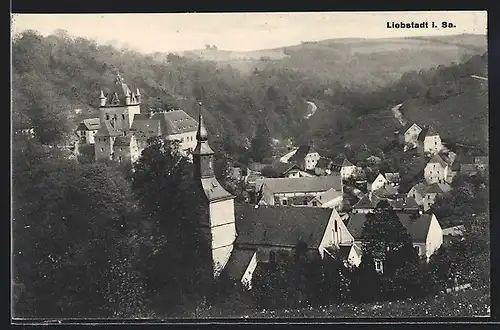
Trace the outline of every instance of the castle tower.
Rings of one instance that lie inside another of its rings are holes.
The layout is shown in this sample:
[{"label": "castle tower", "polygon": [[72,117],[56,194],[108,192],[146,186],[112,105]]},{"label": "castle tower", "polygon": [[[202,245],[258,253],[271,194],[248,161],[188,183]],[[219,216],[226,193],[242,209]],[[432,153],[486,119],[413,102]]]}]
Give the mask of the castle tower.
[{"label": "castle tower", "polygon": [[136,93],[132,93],[132,92],[122,78],[118,72],[112,92],[105,96],[102,90],[99,99],[100,99],[100,118],[101,126],[104,126],[107,121],[109,123],[113,121],[116,129],[122,131],[126,131],[130,129],[135,115],[140,113],[141,96],[136,94],[139,90],[137,89]]},{"label": "castle tower", "polygon": [[234,196],[225,190],[218,181],[215,176],[214,167],[214,152],[208,144],[208,133],[204,125],[201,110],[201,102],[200,104],[199,120],[197,134],[197,145],[193,153],[193,162],[195,169],[194,177],[196,181],[200,183],[205,197],[206,197],[204,206],[206,209],[207,219],[201,219],[201,224],[209,232],[211,240],[211,246],[214,277],[217,277],[225,266],[231,254],[236,236],[236,232],[234,206]]}]

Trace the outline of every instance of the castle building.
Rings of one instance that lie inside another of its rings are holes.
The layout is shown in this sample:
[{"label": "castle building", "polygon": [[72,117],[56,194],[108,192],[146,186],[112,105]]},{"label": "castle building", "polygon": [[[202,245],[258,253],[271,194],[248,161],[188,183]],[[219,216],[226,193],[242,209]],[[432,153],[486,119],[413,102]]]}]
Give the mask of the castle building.
[{"label": "castle building", "polygon": [[[100,104],[98,118],[84,120],[77,130],[77,134],[80,138],[80,143],[87,143],[94,144],[95,161],[100,162],[110,160],[121,162],[135,162],[148,143],[148,139],[154,137],[161,137],[171,141],[175,140],[179,142],[179,150],[186,155],[190,156],[196,145],[196,135],[198,123],[184,111],[179,109],[145,113],[141,113],[141,94],[138,88],[134,94],[118,73],[112,92],[106,95],[101,89],[99,98]],[[89,121],[93,124],[92,128],[95,132],[90,136],[88,125]]]}]

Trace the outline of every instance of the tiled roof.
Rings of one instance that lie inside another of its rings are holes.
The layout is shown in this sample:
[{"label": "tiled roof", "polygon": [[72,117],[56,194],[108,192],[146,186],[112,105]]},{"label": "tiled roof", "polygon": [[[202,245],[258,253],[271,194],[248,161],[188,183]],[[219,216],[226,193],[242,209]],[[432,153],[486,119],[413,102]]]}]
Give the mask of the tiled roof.
[{"label": "tiled roof", "polygon": [[394,196],[394,195],[398,194],[398,189],[390,185],[387,185],[382,188],[373,191],[373,195],[383,198],[388,197]]},{"label": "tiled roof", "polygon": [[421,129],[422,129],[418,124],[414,123],[411,123],[411,122],[407,124],[403,127],[402,132],[405,133],[411,128],[411,126],[415,125]]},{"label": "tiled roof", "polygon": [[161,136],[161,131],[160,120],[156,119],[150,119],[148,115],[142,114],[136,114],[135,116],[130,130],[133,131],[137,138],[149,138],[155,136]]},{"label": "tiled roof", "polygon": [[426,190],[426,193],[443,193],[448,192],[452,189],[451,188],[448,184],[436,183],[432,183],[434,184],[429,185]]},{"label": "tiled roof", "polygon": [[238,236],[236,242],[238,244],[246,244],[284,246],[294,247],[301,241],[307,244],[308,248],[318,248],[323,237],[329,220],[335,210],[325,208],[282,206],[269,206],[265,205],[255,206],[248,204],[235,204],[236,222]]},{"label": "tiled roof", "polygon": [[342,196],[342,192],[333,188],[331,188],[325,192],[318,195],[314,198],[323,204],[334,199],[339,197]]},{"label": "tiled roof", "polygon": [[198,122],[182,110],[172,110],[159,113],[154,113],[151,119],[160,121],[161,129],[164,136],[168,135],[179,134],[189,132],[195,132],[198,128]]},{"label": "tiled roof", "polygon": [[419,210],[419,206],[414,198],[410,197],[404,197],[406,198],[388,199],[388,201],[391,207],[395,210]]},{"label": "tiled roof", "polygon": [[372,198],[370,201],[369,194],[365,194],[353,207],[353,209],[369,209],[374,208],[379,199],[377,196],[373,196],[372,194]]},{"label": "tiled roof", "polygon": [[115,140],[113,146],[124,146],[129,147],[131,143],[132,136],[117,136]]},{"label": "tiled roof", "polygon": [[239,281],[243,277],[244,273],[248,267],[250,262],[252,258],[256,252],[255,250],[248,250],[234,249],[232,252],[230,257],[224,269],[228,275],[231,279]]},{"label": "tiled roof", "polygon": [[289,162],[292,162],[304,160],[307,154],[310,152],[311,148],[310,146],[306,145],[301,145],[293,155],[289,158]]},{"label": "tiled roof", "polygon": [[431,158],[428,163],[428,164],[432,164],[436,163],[441,165],[444,168],[449,165],[436,153],[431,157]]},{"label": "tiled roof", "polygon": [[430,126],[423,128],[418,137],[418,141],[424,141],[425,139],[425,137],[434,136],[435,136],[439,135],[433,126]]},{"label": "tiled roof", "polygon": [[443,236],[449,235],[452,236],[462,236],[464,233],[465,229],[464,225],[460,225],[458,226],[450,227],[443,229]]},{"label": "tiled roof", "polygon": [[385,173],[383,174],[387,181],[391,183],[396,183],[400,182],[400,174],[396,172],[397,173]]},{"label": "tiled roof", "polygon": [[203,189],[208,200],[211,201],[221,200],[234,198],[234,196],[232,195],[223,188],[217,180],[216,178],[202,178],[201,181],[203,188]]},{"label": "tiled roof", "polygon": [[[409,234],[414,242],[425,242],[427,237],[431,221],[431,215],[427,214],[415,215],[399,212],[396,213],[400,221],[406,229]],[[372,214],[361,214],[357,213],[351,215],[349,219],[347,224],[347,228],[351,234],[355,239],[362,239],[364,225],[368,217],[372,216]]]},{"label": "tiled roof", "polygon": [[100,118],[88,118],[90,119],[85,119],[78,125],[77,130],[78,131],[97,130],[100,128]]},{"label": "tiled roof", "polygon": [[320,157],[320,158],[316,164],[315,168],[327,169],[329,168],[331,163],[332,163],[332,160],[324,157]]},{"label": "tiled roof", "polygon": [[427,189],[427,185],[424,183],[417,183],[419,184],[415,184],[410,190],[414,189],[417,192],[421,195],[423,196],[425,193]]},{"label": "tiled roof", "polygon": [[114,127],[107,121],[105,121],[104,125],[102,125],[96,133],[95,136],[97,137],[120,136],[124,133],[118,130]]},{"label": "tiled roof", "polygon": [[326,191],[332,188],[341,191],[342,182],[341,177],[336,175],[329,175],[331,176],[317,177],[284,178],[265,178],[257,181],[257,189],[264,183],[268,189],[274,193],[299,192],[313,192]]}]

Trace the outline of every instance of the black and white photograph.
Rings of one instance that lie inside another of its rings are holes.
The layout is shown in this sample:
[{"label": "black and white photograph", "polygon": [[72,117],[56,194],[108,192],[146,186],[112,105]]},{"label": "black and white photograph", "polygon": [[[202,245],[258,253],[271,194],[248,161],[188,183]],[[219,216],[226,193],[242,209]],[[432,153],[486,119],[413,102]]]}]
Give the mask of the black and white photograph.
[{"label": "black and white photograph", "polygon": [[11,14],[11,324],[105,321],[200,322],[303,319],[342,320],[384,318],[484,318],[490,316],[490,242],[487,12],[483,11],[330,12],[45,14]]}]

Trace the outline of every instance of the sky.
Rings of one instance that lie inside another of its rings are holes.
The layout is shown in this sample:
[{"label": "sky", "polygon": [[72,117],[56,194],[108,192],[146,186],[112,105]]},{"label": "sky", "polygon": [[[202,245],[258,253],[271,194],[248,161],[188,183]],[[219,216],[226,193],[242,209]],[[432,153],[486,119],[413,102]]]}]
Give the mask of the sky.
[{"label": "sky", "polygon": [[[389,38],[413,36],[450,35],[467,33],[474,34],[487,34],[487,15],[486,11],[426,11],[422,12],[351,12],[265,13],[208,13],[130,14],[13,14],[11,32],[16,33],[28,29],[36,30],[43,35],[48,35],[59,29],[65,30],[71,35],[93,39],[102,44],[110,43],[116,46],[124,46],[144,53],[161,52],[174,52],[204,48],[205,44],[216,45],[220,49],[239,51],[245,51],[274,48],[297,44],[303,41],[313,41],[338,38]],[[387,22],[413,22],[435,22],[440,28],[416,29],[387,29]],[[453,22],[457,27],[444,29],[440,27],[442,21]]]}]

